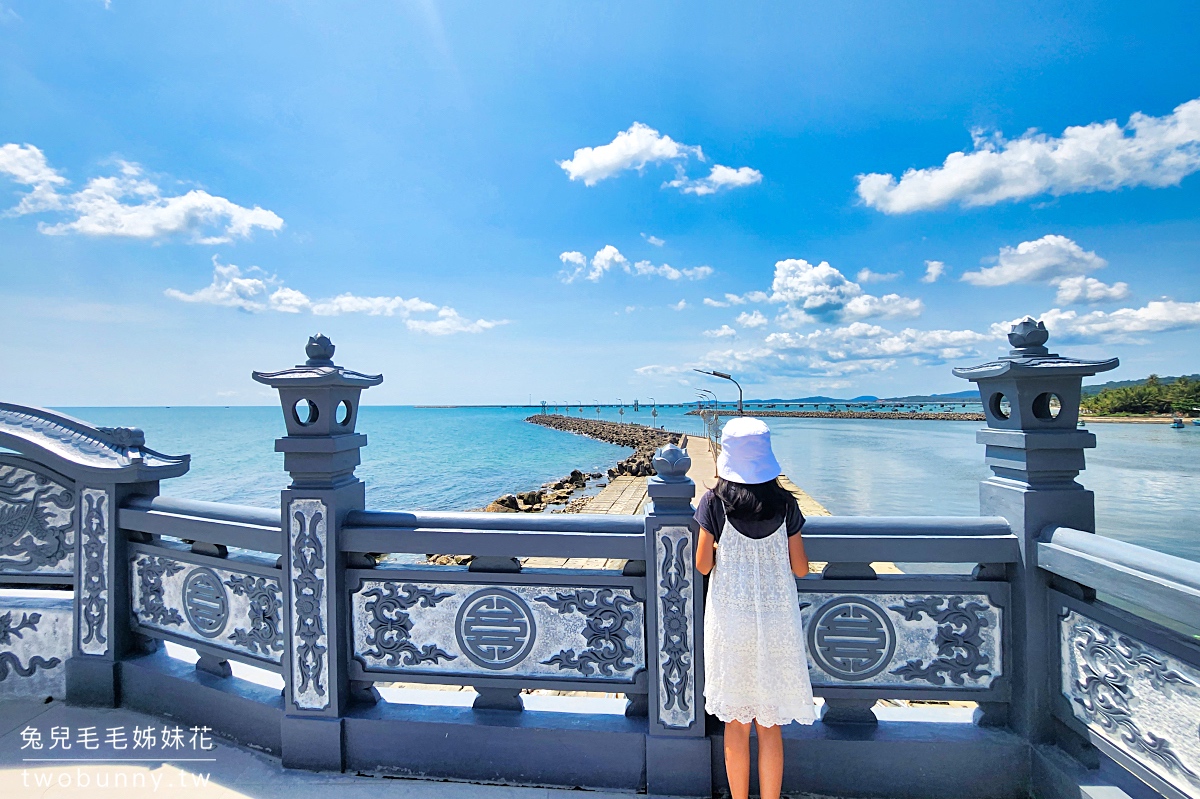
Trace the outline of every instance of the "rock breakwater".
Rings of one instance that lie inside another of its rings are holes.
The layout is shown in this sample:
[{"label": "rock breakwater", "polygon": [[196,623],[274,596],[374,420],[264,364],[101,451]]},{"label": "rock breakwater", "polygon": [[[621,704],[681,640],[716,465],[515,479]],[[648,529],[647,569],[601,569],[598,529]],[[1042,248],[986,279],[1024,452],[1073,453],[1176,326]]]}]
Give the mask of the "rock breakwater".
[{"label": "rock breakwater", "polygon": [[619,423],[548,414],[538,414],[527,418],[528,422],[634,449],[634,453],[607,471],[609,478],[626,475],[640,477],[652,476],[657,474],[652,465],[653,454],[656,449],[669,443],[679,443],[681,434],[641,425]]}]

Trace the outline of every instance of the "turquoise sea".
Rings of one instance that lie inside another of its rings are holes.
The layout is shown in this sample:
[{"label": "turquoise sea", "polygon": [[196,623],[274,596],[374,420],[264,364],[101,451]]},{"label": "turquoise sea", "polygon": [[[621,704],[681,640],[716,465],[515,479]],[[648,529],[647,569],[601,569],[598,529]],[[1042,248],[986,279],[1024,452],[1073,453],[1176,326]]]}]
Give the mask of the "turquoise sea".
[{"label": "turquoise sea", "polygon": [[[369,508],[462,510],[480,507],[503,493],[528,490],[573,470],[603,471],[630,452],[626,449],[523,422],[533,408],[430,408],[361,407],[357,429],[369,437],[358,474],[366,483]],[[780,463],[794,481],[837,515],[972,515],[978,513],[978,482],[987,476],[982,447],[974,442],[980,422],[768,418]],[[1098,532],[1200,562],[1200,524],[1195,509],[1200,487],[1200,426],[1174,430],[1165,425],[1093,424],[1099,447],[1087,453],[1088,467],[1079,480],[1096,494]],[[142,427],[150,447],[170,454],[191,453],[193,466],[188,474],[163,485],[165,495],[272,507],[287,479],[273,441],[285,431],[279,407],[138,407],[134,408],[66,408],[64,412],[98,425]],[[697,417],[684,415],[687,408],[659,407],[658,425],[698,434],[702,425]],[[651,423],[649,410],[602,408],[599,414],[586,405],[583,414],[572,408],[571,416]]]}]

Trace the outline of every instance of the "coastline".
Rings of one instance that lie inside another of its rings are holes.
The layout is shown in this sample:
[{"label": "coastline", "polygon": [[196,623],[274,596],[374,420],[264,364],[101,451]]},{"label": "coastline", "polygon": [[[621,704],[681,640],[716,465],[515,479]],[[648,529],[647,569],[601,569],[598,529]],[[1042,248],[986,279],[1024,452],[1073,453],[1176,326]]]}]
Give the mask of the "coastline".
[{"label": "coastline", "polygon": [[[927,421],[985,421],[984,413],[966,412],[894,412],[872,411],[795,411],[757,410],[745,414],[757,417],[825,418],[830,419],[897,419]],[[732,417],[739,415],[734,411],[715,410],[718,416]],[[686,414],[700,416],[700,411],[692,410]]]}]

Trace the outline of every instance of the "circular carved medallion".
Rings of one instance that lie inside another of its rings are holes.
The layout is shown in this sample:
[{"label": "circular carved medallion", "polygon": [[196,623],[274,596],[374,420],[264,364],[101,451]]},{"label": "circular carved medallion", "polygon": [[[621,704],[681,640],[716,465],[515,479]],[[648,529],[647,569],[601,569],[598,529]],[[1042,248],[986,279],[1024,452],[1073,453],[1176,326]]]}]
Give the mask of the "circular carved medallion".
[{"label": "circular carved medallion", "polygon": [[513,592],[497,588],[487,588],[475,592],[464,601],[457,615],[456,632],[459,646],[471,661],[484,668],[500,671],[515,665],[527,656],[533,645],[536,633],[533,615],[525,601]]},{"label": "circular carved medallion", "polygon": [[821,669],[840,680],[861,681],[876,675],[886,667],[894,655],[896,644],[896,635],[894,627],[886,612],[871,600],[853,596],[837,598],[826,603],[814,613],[808,625],[808,643],[812,658]]},{"label": "circular carved medallion", "polygon": [[229,604],[226,590],[217,574],[208,568],[199,567],[192,570],[185,579],[183,587],[183,603],[187,618],[197,632],[204,637],[212,638],[221,634],[225,627],[229,613]]}]

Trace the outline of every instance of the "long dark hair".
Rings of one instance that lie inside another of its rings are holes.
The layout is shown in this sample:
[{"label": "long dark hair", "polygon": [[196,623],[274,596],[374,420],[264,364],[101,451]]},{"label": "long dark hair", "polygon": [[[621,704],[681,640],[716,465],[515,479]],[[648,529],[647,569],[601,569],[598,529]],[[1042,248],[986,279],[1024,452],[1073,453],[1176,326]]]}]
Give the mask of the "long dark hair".
[{"label": "long dark hair", "polygon": [[784,516],[788,507],[788,502],[794,498],[776,479],[763,483],[753,484],[740,483],[718,478],[714,493],[725,504],[729,517],[744,520],[766,520]]}]

